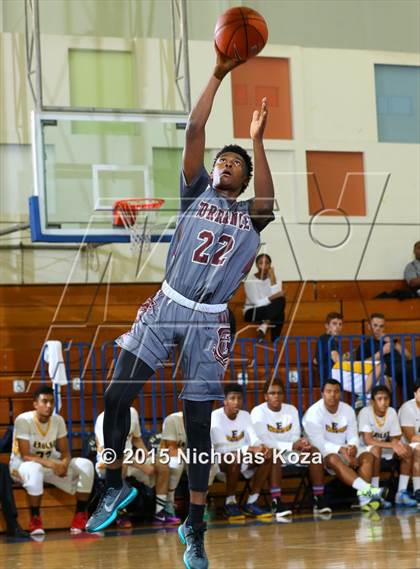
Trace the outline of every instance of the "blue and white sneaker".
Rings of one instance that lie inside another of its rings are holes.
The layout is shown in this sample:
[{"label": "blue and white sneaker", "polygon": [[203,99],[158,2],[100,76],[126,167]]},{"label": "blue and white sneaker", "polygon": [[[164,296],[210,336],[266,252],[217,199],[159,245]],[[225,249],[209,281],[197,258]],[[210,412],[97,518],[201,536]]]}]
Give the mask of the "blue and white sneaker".
[{"label": "blue and white sneaker", "polygon": [[383,489],[370,486],[364,490],[358,490],[357,494],[359,501],[360,508],[365,511],[368,511],[372,509],[375,510],[379,509],[381,504],[381,500]]},{"label": "blue and white sneaker", "polygon": [[261,518],[265,518],[272,517],[272,512],[269,510],[262,508],[255,503],[249,504],[248,502],[246,505],[242,507],[242,509],[246,516],[250,517]]},{"label": "blue and white sneaker", "polygon": [[383,498],[380,498],[380,508],[383,509],[391,509],[392,507],[392,503],[388,501]]},{"label": "blue and white sneaker", "polygon": [[407,491],[401,491],[396,493],[395,500],[395,506],[412,507],[417,507],[417,502],[416,500],[411,498]]},{"label": "blue and white sneaker", "polygon": [[124,481],[122,487],[117,489],[108,487],[97,508],[88,521],[85,528],[87,532],[94,533],[102,530],[109,526],[117,517],[118,512],[124,508],[136,498],[138,492],[136,488],[132,488]]},{"label": "blue and white sneaker", "polygon": [[208,569],[208,559],[204,547],[204,534],[207,528],[205,523],[201,524],[199,528],[195,529],[187,524],[187,519],[178,528],[178,535],[183,545],[186,545],[186,549],[183,556],[184,563],[187,569]]},{"label": "blue and white sneaker", "polygon": [[224,512],[229,521],[244,520],[245,518],[245,514],[244,514],[236,503],[231,503],[233,504],[225,504],[224,508]]}]

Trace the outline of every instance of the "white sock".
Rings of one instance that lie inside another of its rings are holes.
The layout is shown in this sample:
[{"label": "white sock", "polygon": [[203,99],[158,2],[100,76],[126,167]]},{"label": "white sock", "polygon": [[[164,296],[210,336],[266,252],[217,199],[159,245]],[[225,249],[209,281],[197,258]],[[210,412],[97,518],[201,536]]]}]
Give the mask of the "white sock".
[{"label": "white sock", "polygon": [[413,479],[413,489],[415,493],[418,490],[420,490],[420,476],[414,476]]},{"label": "white sock", "polygon": [[352,484],[352,487],[356,489],[357,490],[365,490],[369,488],[370,488],[370,484],[365,481],[360,477],[357,477]]},{"label": "white sock", "polygon": [[229,495],[231,496],[227,496],[225,503],[227,505],[236,504],[236,496],[234,495]]},{"label": "white sock", "polygon": [[166,504],[166,500],[167,496],[166,495],[158,494],[156,496],[156,509],[155,513],[157,514],[163,510]]},{"label": "white sock", "polygon": [[175,490],[169,490],[167,496],[167,501],[173,504],[174,504],[175,500]]},{"label": "white sock", "polygon": [[260,331],[264,334],[266,333],[268,328],[268,324],[267,323],[263,323],[259,326],[258,331]]},{"label": "white sock", "polygon": [[401,475],[401,473],[399,477],[398,492],[406,491],[408,486],[408,484],[410,477],[409,475]]},{"label": "white sock", "polygon": [[255,493],[248,496],[247,504],[253,504],[257,501],[259,497],[259,493]]},{"label": "white sock", "polygon": [[376,477],[372,477],[371,481],[371,485],[374,487],[379,488],[380,482],[380,477],[378,476],[374,476]]}]

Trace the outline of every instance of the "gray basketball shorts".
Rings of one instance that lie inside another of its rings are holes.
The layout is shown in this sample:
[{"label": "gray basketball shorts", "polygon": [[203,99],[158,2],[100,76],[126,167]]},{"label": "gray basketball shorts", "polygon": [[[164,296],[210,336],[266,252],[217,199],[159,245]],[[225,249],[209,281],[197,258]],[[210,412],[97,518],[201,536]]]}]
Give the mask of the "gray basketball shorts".
[{"label": "gray basketball shorts", "polygon": [[179,361],[183,377],[183,387],[180,398],[194,401],[223,400],[222,382],[228,363],[231,339],[228,310],[218,313],[207,313],[187,308],[176,303],[159,290],[156,294],[145,301],[139,308],[136,319],[130,331],[119,337],[116,341],[120,347],[131,352],[142,360],[154,370],[163,366],[174,348],[179,347]]}]

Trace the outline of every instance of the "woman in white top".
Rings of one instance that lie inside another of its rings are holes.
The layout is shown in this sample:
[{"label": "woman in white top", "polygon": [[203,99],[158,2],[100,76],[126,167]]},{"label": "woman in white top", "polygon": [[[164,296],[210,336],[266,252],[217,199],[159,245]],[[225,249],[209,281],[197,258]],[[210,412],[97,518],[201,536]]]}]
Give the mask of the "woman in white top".
[{"label": "woman in white top", "polygon": [[246,297],[244,309],[244,318],[246,322],[261,323],[257,331],[260,340],[263,340],[268,329],[271,328],[271,340],[274,341],[280,336],[284,320],[285,300],[284,293],[281,289],[281,284],[277,282],[271,258],[268,254],[259,254],[256,259],[257,272],[245,281],[245,289]]}]

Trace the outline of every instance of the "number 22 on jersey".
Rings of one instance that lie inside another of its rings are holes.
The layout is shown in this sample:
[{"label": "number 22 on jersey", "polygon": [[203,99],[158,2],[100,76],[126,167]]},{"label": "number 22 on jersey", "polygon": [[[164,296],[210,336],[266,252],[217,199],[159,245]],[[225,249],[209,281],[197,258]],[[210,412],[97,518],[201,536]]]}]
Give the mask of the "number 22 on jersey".
[{"label": "number 22 on jersey", "polygon": [[213,232],[209,230],[202,230],[197,237],[202,242],[194,251],[192,257],[192,261],[198,263],[207,265],[210,260],[210,264],[216,266],[223,266],[228,256],[235,244],[235,240],[231,235],[224,233],[219,236],[217,242],[219,246],[215,252],[211,256],[210,251],[216,238]]}]

